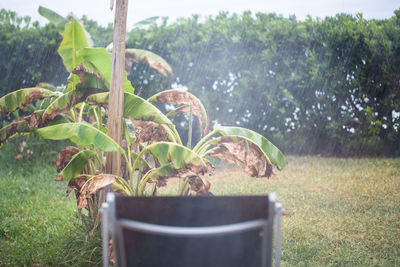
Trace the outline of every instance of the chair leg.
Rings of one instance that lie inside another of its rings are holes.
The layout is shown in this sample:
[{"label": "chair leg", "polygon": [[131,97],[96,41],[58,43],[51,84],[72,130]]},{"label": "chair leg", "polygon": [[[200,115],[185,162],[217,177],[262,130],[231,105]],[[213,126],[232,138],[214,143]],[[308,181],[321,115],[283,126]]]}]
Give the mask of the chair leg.
[{"label": "chair leg", "polygon": [[108,234],[109,228],[108,222],[109,214],[108,215],[109,204],[105,202],[102,205],[101,209],[102,217],[102,240],[103,260],[103,267],[108,267],[109,265],[108,249],[109,239],[109,232]]},{"label": "chair leg", "polygon": [[276,206],[276,224],[277,222],[276,229],[276,238],[275,243],[276,241],[275,252],[275,263],[276,267],[280,267],[281,255],[281,218],[283,211],[282,205],[281,203],[277,203]]}]

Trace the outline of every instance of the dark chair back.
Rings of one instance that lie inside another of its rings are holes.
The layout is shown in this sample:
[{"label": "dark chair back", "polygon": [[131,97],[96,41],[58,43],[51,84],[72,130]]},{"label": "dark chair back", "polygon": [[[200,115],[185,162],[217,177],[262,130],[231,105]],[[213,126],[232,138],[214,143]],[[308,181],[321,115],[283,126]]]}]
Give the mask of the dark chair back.
[{"label": "dark chair back", "polygon": [[272,262],[273,232],[274,217],[276,213],[275,195],[259,196],[168,197],[125,197],[112,194],[108,195],[107,202],[104,206],[108,211],[103,213],[103,243],[108,237],[107,223],[110,221],[116,262],[118,266],[177,266],[202,267],[213,266],[222,267],[247,266],[271,266]]}]

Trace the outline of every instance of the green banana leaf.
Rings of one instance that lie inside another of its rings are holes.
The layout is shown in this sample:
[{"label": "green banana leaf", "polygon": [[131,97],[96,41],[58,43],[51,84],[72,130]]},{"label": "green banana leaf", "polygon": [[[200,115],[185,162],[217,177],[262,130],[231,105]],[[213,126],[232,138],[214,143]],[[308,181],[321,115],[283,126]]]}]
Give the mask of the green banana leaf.
[{"label": "green banana leaf", "polygon": [[[144,99],[136,95],[129,93],[124,93],[124,117],[138,120],[151,121],[161,124],[165,124],[172,125],[172,122],[158,109],[153,105]],[[87,99],[88,103],[104,106],[108,104],[109,93],[107,92],[90,95]]]},{"label": "green banana leaf", "polygon": [[171,104],[184,105],[170,112],[167,116],[171,116],[177,114],[188,113],[191,105],[193,114],[198,117],[203,133],[206,134],[209,132],[209,127],[210,123],[209,118],[205,109],[203,105],[199,99],[192,94],[188,92],[182,90],[174,89],[163,91],[154,95],[148,99],[148,101],[159,102]]},{"label": "green banana leaf", "polygon": [[26,88],[15,91],[8,94],[0,98],[0,111],[1,111],[7,114],[13,112],[18,109],[25,107],[35,102],[44,98],[51,97],[56,95],[56,93],[46,89],[35,87],[31,88]]},{"label": "green banana leaf", "polygon": [[176,169],[173,168],[171,162],[170,164],[166,164],[157,168],[148,171],[143,177],[139,185],[138,192],[138,196],[143,195],[146,185],[149,179],[156,180],[160,179],[160,177],[172,177],[176,173]]},{"label": "green banana leaf", "polygon": [[69,21],[57,13],[51,10],[41,6],[40,5],[38,10],[39,14],[46,18],[52,23],[53,23],[60,34],[63,34],[64,32],[65,24]]},{"label": "green banana leaf", "polygon": [[69,162],[59,174],[57,180],[60,181],[62,180],[67,181],[71,180],[71,179],[76,177],[81,173],[83,169],[87,164],[89,159],[90,159],[96,156],[98,154],[94,151],[90,150],[82,150],[73,156]]},{"label": "green banana leaf", "polygon": [[133,25],[133,28],[141,28],[150,24],[154,23],[159,17],[160,16],[152,16],[154,17],[150,17],[145,19],[138,22]]},{"label": "green banana leaf", "polygon": [[[101,73],[104,78],[106,87],[110,89],[111,75],[112,55],[104,48],[91,48],[87,47],[82,49],[78,52],[79,57],[83,59],[84,62],[89,62]],[[134,94],[134,89],[131,84],[127,77],[126,73],[124,73],[124,91]]]},{"label": "green banana leaf", "polygon": [[83,60],[81,55],[78,55],[78,51],[86,47],[90,46],[90,40],[86,34],[83,28],[77,20],[73,19],[66,24],[63,35],[63,39],[58,49],[58,52],[62,58],[66,69],[70,72],[78,66]]},{"label": "green banana leaf", "polygon": [[125,66],[127,72],[130,73],[130,70],[133,63],[141,62],[148,65],[159,72],[160,73],[165,76],[171,75],[173,74],[172,69],[170,66],[163,58],[156,54],[147,50],[139,49],[126,49],[125,58],[126,59]]},{"label": "green banana leaf", "polygon": [[127,146],[129,146],[135,141],[136,137],[135,132],[135,128],[132,122],[132,121],[129,120],[124,118],[123,121],[123,125],[125,137],[126,143],[127,141]]},{"label": "green banana leaf", "polygon": [[45,139],[58,140],[62,140],[69,139],[75,143],[89,148],[96,148],[103,151],[110,152],[119,152],[123,155],[125,155],[123,148],[118,145],[114,140],[96,128],[85,122],[78,123],[66,123],[45,127],[37,130],[40,136]]},{"label": "green banana leaf", "polygon": [[232,136],[241,136],[249,139],[253,142],[260,147],[267,156],[271,162],[271,163],[275,164],[281,171],[286,165],[287,161],[285,157],[281,151],[267,139],[261,135],[251,130],[239,127],[233,127],[219,126],[214,128],[213,133],[219,133],[225,136],[227,135]]},{"label": "green banana leaf", "polygon": [[207,166],[200,156],[187,147],[175,143],[165,142],[158,142],[145,147],[139,155],[145,153],[151,154],[163,164],[169,164],[175,169],[186,170],[190,170],[198,175],[203,174],[207,171]]}]

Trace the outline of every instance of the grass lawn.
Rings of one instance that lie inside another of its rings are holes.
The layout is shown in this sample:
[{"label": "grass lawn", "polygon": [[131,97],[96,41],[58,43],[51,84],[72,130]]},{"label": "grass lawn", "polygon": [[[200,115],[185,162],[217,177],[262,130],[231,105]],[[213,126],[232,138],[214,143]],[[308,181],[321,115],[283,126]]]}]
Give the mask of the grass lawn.
[{"label": "grass lawn", "polygon": [[[240,194],[262,194],[274,191],[278,196],[278,200],[283,203],[285,214],[283,218],[283,245],[282,266],[400,266],[400,159],[345,159],[310,157],[290,157],[288,166],[269,180],[248,178],[232,167],[217,172],[216,176],[209,179],[212,184],[211,191],[217,195]],[[11,145],[7,145],[0,150],[0,266],[16,265],[45,266],[63,265],[67,266],[74,265],[82,266],[99,265],[101,261],[100,239],[98,234],[86,243],[86,232],[80,225],[75,206],[74,196],[65,197],[66,183],[55,182],[56,172],[54,165],[55,153],[51,152],[35,155],[33,160],[25,162],[14,160],[16,152]]]},{"label": "grass lawn", "polygon": [[282,202],[285,210],[282,229],[283,233],[283,244],[282,266],[400,266],[400,159],[345,159],[310,157],[288,157],[289,165],[281,172],[277,172],[273,179],[267,180],[245,178],[234,169],[224,171],[214,178],[210,179],[213,193],[222,195],[231,194],[260,194],[273,191],[277,193],[278,201]]}]

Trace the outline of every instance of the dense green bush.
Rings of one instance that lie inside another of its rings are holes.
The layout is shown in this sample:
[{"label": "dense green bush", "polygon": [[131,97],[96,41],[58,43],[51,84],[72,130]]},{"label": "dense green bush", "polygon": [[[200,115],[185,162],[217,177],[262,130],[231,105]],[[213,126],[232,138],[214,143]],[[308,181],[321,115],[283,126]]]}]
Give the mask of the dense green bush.
[{"label": "dense green bush", "polygon": [[66,78],[68,74],[65,70],[60,57],[58,56],[57,51],[61,38],[54,27],[49,24],[43,27],[36,22],[30,23],[30,17],[19,18],[15,12],[7,11],[1,8],[0,16],[0,97],[8,93],[21,88],[32,87],[40,82],[59,83],[63,82]]},{"label": "dense green bush", "polygon": [[[170,88],[173,84],[186,86],[201,99],[214,123],[246,127],[261,133],[286,152],[307,154],[312,153],[327,155],[400,155],[400,114],[400,10],[395,10],[393,18],[381,20],[366,20],[361,15],[353,16],[341,14],[323,19],[307,19],[301,22],[294,17],[286,18],[273,14],[253,14],[246,12],[241,15],[222,13],[215,17],[208,17],[202,20],[197,16],[167,24],[167,18],[160,24],[144,29],[135,29],[128,33],[127,47],[150,49],[165,58],[171,65],[175,75],[171,78],[163,78],[145,64],[135,64],[129,77],[140,96],[147,97],[158,91]],[[15,43],[10,43],[6,37],[0,37],[0,48],[1,54],[0,69],[5,75],[0,78],[0,96],[7,92],[34,84],[38,81],[57,82],[64,72],[58,70],[62,63],[55,51],[59,41],[54,28],[49,25],[41,27],[35,24],[26,27],[23,22],[10,19],[10,14],[2,10],[0,36],[14,35]],[[112,41],[112,26],[103,27],[84,17],[83,22],[94,41],[95,46],[103,46]],[[41,59],[39,64],[26,64]],[[24,39],[32,36],[29,42]]]},{"label": "dense green bush", "polygon": [[183,85],[200,97],[216,122],[223,124],[234,124],[261,132],[286,152],[346,155],[399,155],[400,147],[399,121],[400,103],[400,9],[392,18],[383,20],[365,20],[361,14],[354,16],[342,14],[322,20],[309,18],[299,22],[295,17],[285,18],[277,15],[245,12],[240,16],[223,13],[200,22],[198,17],[183,19],[169,25],[165,22],[159,26],[155,25],[148,30],[134,30],[129,33],[128,45],[148,48],[166,58],[175,71],[175,80],[158,82],[149,69],[138,64],[134,73],[134,86],[151,95],[150,88],[164,88],[174,83]]}]

